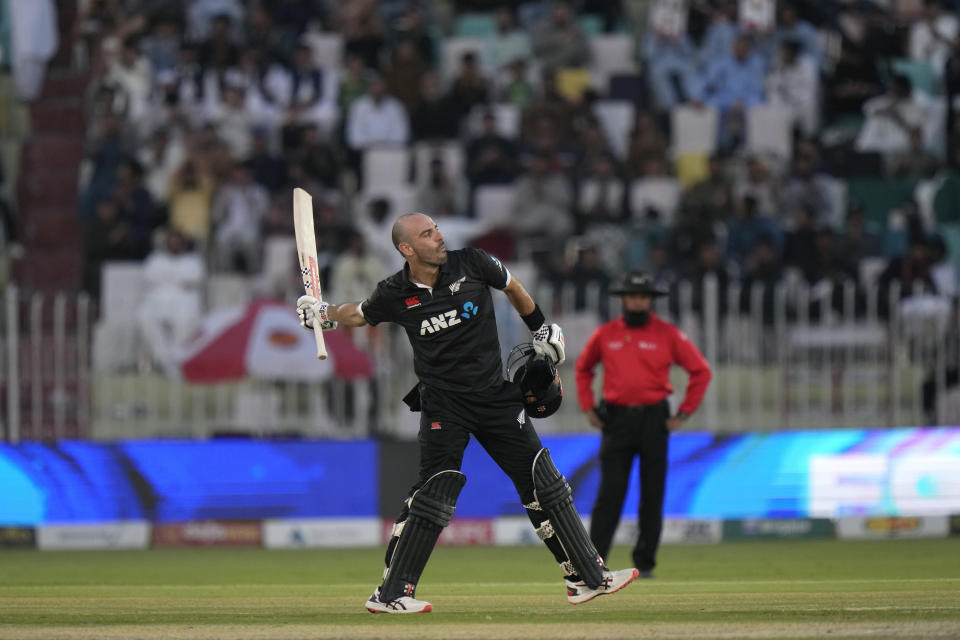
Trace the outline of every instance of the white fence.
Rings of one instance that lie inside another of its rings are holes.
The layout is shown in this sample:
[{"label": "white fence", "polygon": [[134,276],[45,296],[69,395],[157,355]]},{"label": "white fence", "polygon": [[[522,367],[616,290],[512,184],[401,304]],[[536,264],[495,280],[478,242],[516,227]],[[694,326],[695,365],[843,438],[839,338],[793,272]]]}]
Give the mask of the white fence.
[{"label": "white fence", "polygon": [[[859,291],[851,285],[809,287],[785,283],[748,289],[733,283],[724,292],[714,280],[680,283],[669,298],[657,299],[657,313],[679,325],[702,350],[714,369],[713,383],[689,428],[725,432],[846,427],[873,427],[957,423],[960,416],[957,387],[958,346],[956,309],[952,301],[929,296],[901,297],[895,287],[886,297],[875,290]],[[351,334],[375,359],[375,379],[351,384],[337,379],[318,384],[248,380],[232,384],[194,385],[146,366],[141,359],[114,359],[98,370],[91,353],[109,351],[111,343],[94,345],[92,335],[109,342],[112,332],[94,332],[97,311],[85,295],[22,293],[10,286],[3,297],[0,367],[1,432],[6,441],[87,437],[99,439],[154,437],[204,437],[227,432],[269,437],[296,434],[313,437],[352,438],[376,435],[415,438],[419,418],[399,401],[414,384],[410,348],[402,331],[391,325]],[[588,427],[578,409],[572,365],[589,335],[602,320],[599,309],[619,313],[619,301],[605,298],[596,287],[577,292],[570,284],[557,291],[545,284],[532,289],[550,319],[565,327],[569,363],[562,369],[567,397],[558,414],[537,423],[539,432],[585,431]],[[530,337],[503,295],[495,294],[504,351]],[[678,403],[687,379],[679,368],[672,376]]]}]

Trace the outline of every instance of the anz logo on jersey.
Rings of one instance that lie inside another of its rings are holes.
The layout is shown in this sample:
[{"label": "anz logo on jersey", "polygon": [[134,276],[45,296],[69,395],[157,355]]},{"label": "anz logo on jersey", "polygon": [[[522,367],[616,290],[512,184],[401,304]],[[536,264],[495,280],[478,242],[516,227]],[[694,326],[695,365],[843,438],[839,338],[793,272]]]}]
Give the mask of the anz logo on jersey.
[{"label": "anz logo on jersey", "polygon": [[420,331],[421,336],[435,333],[441,330],[449,328],[459,324],[465,319],[469,319],[476,316],[478,312],[478,307],[473,303],[469,301],[463,304],[462,311],[456,309],[452,309],[441,314],[423,320],[421,324]]}]

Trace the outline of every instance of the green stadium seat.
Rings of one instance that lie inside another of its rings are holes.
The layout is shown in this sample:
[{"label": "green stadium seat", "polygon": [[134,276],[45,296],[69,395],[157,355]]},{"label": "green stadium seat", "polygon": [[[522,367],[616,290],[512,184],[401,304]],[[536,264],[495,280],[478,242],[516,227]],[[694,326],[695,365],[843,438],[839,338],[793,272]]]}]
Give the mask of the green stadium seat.
[{"label": "green stadium seat", "polygon": [[604,21],[602,17],[594,14],[586,14],[578,17],[578,22],[586,37],[589,38],[604,33]]},{"label": "green stadium seat", "polygon": [[907,76],[913,85],[914,89],[922,91],[929,95],[933,95],[938,92],[937,82],[934,70],[928,62],[915,60],[904,58],[897,58],[892,60],[891,67],[893,72]]},{"label": "green stadium seat", "polygon": [[461,15],[457,18],[454,27],[454,35],[461,37],[483,38],[495,36],[497,32],[497,27],[495,19],[491,14],[476,12],[469,12]]},{"label": "green stadium seat", "polygon": [[901,206],[904,202],[912,197],[916,186],[916,181],[911,179],[888,179],[877,177],[855,178],[848,180],[848,199],[862,204],[865,212],[867,221],[882,228],[887,226],[888,215],[891,210]]}]

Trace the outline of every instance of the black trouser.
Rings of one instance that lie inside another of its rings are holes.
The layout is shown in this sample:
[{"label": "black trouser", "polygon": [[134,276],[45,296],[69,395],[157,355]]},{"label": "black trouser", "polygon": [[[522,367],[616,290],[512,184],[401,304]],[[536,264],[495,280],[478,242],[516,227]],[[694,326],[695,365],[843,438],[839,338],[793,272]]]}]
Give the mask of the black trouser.
[{"label": "black trouser", "polygon": [[607,558],[622,511],[634,458],[640,455],[640,494],[638,539],[633,551],[633,562],[639,570],[650,570],[656,565],[655,558],[661,535],[663,518],[663,505],[667,468],[667,456],[669,432],[666,423],[669,413],[667,401],[643,407],[623,407],[608,405],[609,415],[603,430],[600,452],[601,478],[598,494],[592,513],[591,537],[602,558]]},{"label": "black trouser", "polygon": [[421,420],[418,438],[420,445],[420,465],[418,482],[411,488],[410,494],[435,473],[445,470],[460,470],[464,451],[472,434],[498,465],[511,479],[524,504],[534,501],[532,473],[533,460],[542,446],[540,439],[523,410],[520,388],[506,381],[501,388],[481,398],[421,387]]}]

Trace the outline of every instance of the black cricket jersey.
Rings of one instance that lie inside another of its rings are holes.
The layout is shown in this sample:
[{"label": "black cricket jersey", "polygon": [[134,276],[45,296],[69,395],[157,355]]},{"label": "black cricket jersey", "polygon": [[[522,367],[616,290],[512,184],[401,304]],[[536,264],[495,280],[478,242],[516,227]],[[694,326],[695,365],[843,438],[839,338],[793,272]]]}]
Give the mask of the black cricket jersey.
[{"label": "black cricket jersey", "polygon": [[421,382],[429,387],[451,391],[481,393],[501,388],[504,378],[493,301],[489,287],[503,289],[510,282],[510,274],[498,259],[481,250],[469,248],[447,252],[447,262],[440,267],[437,283],[432,290],[411,282],[407,263],[399,272],[379,282],[373,294],[361,303],[360,310],[370,326],[388,321],[403,326],[413,349],[415,373]]}]

